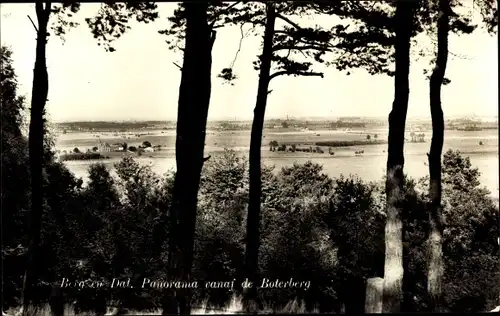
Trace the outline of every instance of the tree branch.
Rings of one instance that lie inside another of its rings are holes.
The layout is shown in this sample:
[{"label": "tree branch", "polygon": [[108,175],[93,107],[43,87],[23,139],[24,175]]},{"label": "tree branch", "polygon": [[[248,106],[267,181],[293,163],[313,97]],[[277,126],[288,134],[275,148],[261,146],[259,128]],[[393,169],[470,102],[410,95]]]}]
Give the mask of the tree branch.
[{"label": "tree branch", "polygon": [[50,14],[51,10],[51,1],[47,1],[49,2],[46,2],[45,8],[45,12],[47,17],[47,19]]},{"label": "tree branch", "polygon": [[299,30],[302,30],[302,28],[297,24],[286,17],[280,14],[281,13],[276,13],[276,17],[277,17],[288,23],[294,27]]},{"label": "tree branch", "polygon": [[210,46],[212,49],[213,47],[213,45],[216,39],[216,36],[217,32],[213,30],[211,31]]},{"label": "tree branch", "polygon": [[[298,38],[294,36],[294,34],[284,30],[275,30],[275,34],[282,34],[288,36],[292,38],[297,42],[309,45],[315,45],[314,40],[307,40],[303,38]],[[324,42],[325,47],[334,48],[336,47],[330,43]],[[304,30],[298,26],[298,25],[296,26],[300,29],[298,30]],[[319,49],[324,49],[322,48],[321,48]]]},{"label": "tree branch", "polygon": [[38,20],[39,23],[40,21],[40,19],[43,15],[43,3],[40,1],[36,1],[35,4],[35,9]]},{"label": "tree branch", "polygon": [[275,45],[277,46],[273,47],[273,51],[286,50],[284,49],[297,50],[308,50],[310,49],[319,50],[331,52],[331,50],[327,48],[313,45],[306,45],[302,46],[292,45]]},{"label": "tree branch", "polygon": [[270,76],[269,81],[273,80],[272,79],[281,75],[290,75],[309,76],[318,76],[322,78],[324,77],[324,74],[323,73],[315,72],[297,71],[278,71]]},{"label": "tree branch", "polygon": [[182,67],[177,64],[178,63],[173,62],[174,65],[177,66],[182,72]]},{"label": "tree branch", "polygon": [[[214,19],[213,21],[210,25],[210,28],[213,29],[214,29],[215,24],[217,21],[218,17],[222,15],[230,9],[237,5],[238,4],[242,2],[240,1],[236,1],[231,5],[226,8],[217,15],[212,18]],[[219,26],[217,27],[223,27],[221,26],[223,25]]]},{"label": "tree branch", "polygon": [[29,15],[27,15],[32,24],[35,29],[35,30],[38,34],[38,30],[35,24]]},{"label": "tree branch", "polygon": [[238,55],[241,50],[242,44],[243,38],[244,40],[245,35],[243,31],[243,28],[244,24],[241,24],[240,27],[241,37],[239,42],[239,46],[234,58],[229,68],[233,68],[234,65],[237,59]]},{"label": "tree branch", "polygon": [[51,11],[51,1],[49,1],[45,3],[45,8],[43,9],[42,7],[42,17],[44,25],[47,25],[49,20],[49,18]]}]

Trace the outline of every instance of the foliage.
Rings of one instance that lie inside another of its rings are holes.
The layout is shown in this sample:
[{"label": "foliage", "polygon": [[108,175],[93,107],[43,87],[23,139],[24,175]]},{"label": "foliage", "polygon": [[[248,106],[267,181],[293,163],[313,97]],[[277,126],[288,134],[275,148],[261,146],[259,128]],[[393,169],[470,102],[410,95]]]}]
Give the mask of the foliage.
[{"label": "foliage", "polygon": [[[299,289],[270,289],[259,292],[269,309],[288,308],[291,301],[304,301],[303,310],[339,311],[341,303],[364,306],[364,295],[350,285],[361,284],[369,277],[382,276],[384,255],[385,191],[383,181],[368,184],[353,176],[333,179],[324,174],[320,165],[308,162],[276,170],[272,167],[263,167],[261,238],[259,269],[262,277],[311,281],[311,286],[307,291]],[[84,187],[62,163],[51,162],[45,165],[44,178],[45,201],[42,236],[43,261],[40,265],[48,299],[48,285],[64,277],[111,279],[115,277],[130,278],[136,283],[145,278],[163,278],[167,252],[165,240],[158,233],[163,227],[172,196],[173,174],[155,175],[149,166],[142,166],[132,158],[126,156],[115,166],[116,177],[103,164],[94,164],[89,169],[89,183]],[[461,153],[449,151],[443,156],[443,196],[446,225],[444,236],[445,272],[444,290],[447,310],[476,312],[491,309],[497,296],[496,286],[498,282],[497,207],[485,189],[480,187],[479,173]],[[246,210],[248,206],[248,161],[233,151],[226,150],[221,154],[213,157],[204,164],[199,195],[199,215],[197,219],[193,276],[198,281],[242,279],[245,238]],[[406,178],[403,203],[405,227],[404,238],[405,263],[410,282],[404,285],[407,311],[427,311],[426,283],[427,191],[427,178],[417,182]],[[25,219],[22,214],[29,199],[29,177],[21,173],[18,182],[2,182],[2,202],[11,204],[16,212],[3,212],[3,220],[12,227],[4,238],[5,300],[15,306],[23,268],[19,255],[23,253]],[[96,309],[96,305],[119,304],[126,308],[151,309],[160,304],[161,292],[152,290],[138,292],[134,289],[117,291],[65,290],[66,299],[76,300],[79,311]],[[208,300],[209,305],[224,305],[234,294],[228,289],[199,289],[195,294],[195,304]],[[18,156],[19,148],[12,147],[2,153],[2,163],[19,164],[26,174],[27,156]],[[16,199],[4,193],[19,191]],[[20,159],[3,160],[9,155]]]},{"label": "foliage", "polygon": [[[171,50],[184,50],[183,45],[185,38],[186,18],[185,11],[185,7],[183,3],[179,3],[172,16],[168,17],[169,24],[169,28],[159,31],[159,34],[166,35],[166,42]],[[209,23],[212,31],[224,26],[224,24],[230,22],[224,15],[228,15],[230,16],[238,13],[238,8],[236,5],[244,1],[238,1],[234,3],[225,3],[221,1],[211,1],[207,11]]]},{"label": "foliage", "polygon": [[342,141],[325,141],[317,142],[314,144],[318,146],[339,147],[358,146],[362,145],[373,144],[373,145],[378,144],[387,144],[387,140],[382,140],[378,139],[380,140],[374,140],[370,141],[364,140]]},{"label": "foliage", "polygon": [[22,275],[22,256],[25,252],[27,231],[25,226],[29,207],[30,183],[29,171],[27,167],[28,163],[28,145],[27,140],[22,134],[20,127],[22,123],[22,113],[25,107],[25,98],[17,94],[17,78],[12,65],[12,52],[10,48],[1,45],[0,50],[0,100],[1,112],[1,162],[2,166],[1,179],[1,188],[2,224],[3,229],[2,238],[3,284],[4,291],[10,291],[11,296],[2,296],[2,301],[7,306],[15,305],[19,292],[15,291],[21,286],[19,275]]},{"label": "foliage", "polygon": [[71,20],[78,11],[79,11],[81,6],[79,2],[67,1],[62,1],[62,3],[51,8],[51,13],[57,18],[52,22],[51,29],[54,33],[57,36],[64,42],[65,40],[64,35],[72,28],[78,27],[79,23]]},{"label": "foliage", "polygon": [[106,51],[111,52],[115,51],[115,49],[112,45],[114,41],[122,36],[130,27],[128,24],[133,17],[137,22],[148,23],[157,19],[159,15],[157,11],[157,4],[152,2],[141,2],[129,1],[122,3],[117,3],[107,1],[109,2],[103,2],[99,11],[95,17],[85,19],[94,36],[97,40],[99,46],[103,45]]},{"label": "foliage", "polygon": [[104,159],[107,157],[102,156],[100,153],[96,152],[90,152],[82,153],[78,151],[73,153],[61,155],[60,159],[61,161],[82,160],[89,160]]}]

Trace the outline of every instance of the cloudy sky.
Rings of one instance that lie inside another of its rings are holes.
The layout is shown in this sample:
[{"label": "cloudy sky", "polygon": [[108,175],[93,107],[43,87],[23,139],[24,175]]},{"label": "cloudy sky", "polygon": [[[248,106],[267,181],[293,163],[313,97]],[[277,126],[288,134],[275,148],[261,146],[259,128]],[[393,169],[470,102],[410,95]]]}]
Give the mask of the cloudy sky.
[{"label": "cloudy sky", "polygon": [[[94,14],[99,8],[99,4],[83,4],[77,19],[81,24],[67,34],[64,43],[54,36],[50,36],[47,48],[47,58],[49,77],[49,92],[47,110],[52,121],[82,120],[170,120],[176,118],[180,71],[173,63],[182,64],[182,54],[169,50],[164,37],[156,32],[168,27],[167,17],[172,13],[175,3],[161,3],[159,7],[160,17],[155,23],[146,24],[131,23],[132,28],[113,45],[117,50],[111,54],[98,45],[83,19]],[[272,82],[266,117],[270,118],[290,116],[300,117],[367,116],[387,116],[390,110],[393,96],[393,79],[380,75],[372,76],[361,70],[352,71],[350,76],[331,68],[318,67],[326,74],[324,79],[313,77],[279,77]],[[446,116],[471,115],[498,116],[498,54],[497,39],[479,30],[470,35],[460,36],[450,35],[450,49],[453,53],[448,64],[447,75],[453,83],[443,88],[443,108]],[[231,63],[238,48],[240,37],[240,27],[219,29],[213,51],[213,68],[212,95],[208,119],[252,119],[256,95],[258,74],[253,70],[252,61],[256,60],[262,38],[258,36],[249,36],[244,40],[233,70],[239,77],[233,86],[224,83],[215,75]],[[27,15],[36,21],[34,4],[1,4],[1,44],[9,46],[14,50],[14,66],[18,75],[20,93],[30,96],[35,50],[35,31]],[[414,61],[411,68],[409,116],[429,116],[428,93],[428,83],[421,71],[428,63],[423,61]]]}]

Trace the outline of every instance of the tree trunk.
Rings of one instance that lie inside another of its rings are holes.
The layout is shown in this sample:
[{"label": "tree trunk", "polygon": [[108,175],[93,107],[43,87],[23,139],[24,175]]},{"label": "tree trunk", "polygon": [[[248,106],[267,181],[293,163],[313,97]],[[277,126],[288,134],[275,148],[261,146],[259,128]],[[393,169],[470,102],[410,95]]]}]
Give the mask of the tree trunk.
[{"label": "tree trunk", "polygon": [[403,250],[402,239],[401,202],[404,179],[403,169],[404,161],[404,155],[403,151],[404,143],[405,124],[408,105],[409,91],[410,45],[412,27],[413,5],[411,1],[397,1],[396,17],[395,64],[395,95],[392,110],[389,116],[388,154],[387,167],[386,191],[387,219],[385,230],[385,254],[384,277],[383,312],[399,312],[403,296],[402,291],[403,268],[402,255]]},{"label": "tree trunk", "polygon": [[[208,1],[185,1],[186,31],[184,57],[179,95],[176,137],[176,162],[177,168],[174,183],[173,201],[170,214],[171,223],[170,227],[168,275],[170,279],[189,282],[193,257],[193,247],[197,208],[197,197],[201,173],[204,160],[203,155],[207,120],[211,89],[211,66],[212,62],[211,51],[215,36],[208,23],[207,11],[208,7]],[[174,296],[165,297],[163,314],[189,314],[191,293],[189,289],[179,289],[174,292]]]},{"label": "tree trunk", "polygon": [[270,78],[270,71],[272,59],[272,43],[274,35],[275,19],[276,19],[274,5],[272,2],[266,2],[266,18],[267,18],[263,42],[263,50],[260,60],[261,62],[256,105],[254,109],[254,117],[252,125],[251,134],[249,158],[249,202],[247,220],[247,226],[246,249],[245,261],[246,275],[254,285],[244,291],[244,304],[245,308],[249,313],[259,308],[257,300],[258,266],[259,236],[261,197],[261,150],[264,122]]},{"label": "tree trunk", "polygon": [[36,12],[38,20],[38,25],[34,73],[32,90],[31,109],[29,131],[29,158],[31,177],[31,211],[29,215],[29,240],[27,264],[24,279],[22,296],[23,312],[28,314],[28,305],[36,303],[37,296],[37,289],[38,274],[36,268],[39,264],[41,225],[43,206],[42,170],[43,162],[43,144],[44,136],[43,115],[48,93],[48,77],[46,63],[47,26],[50,13],[51,2],[46,3],[45,9],[41,2],[36,2]]},{"label": "tree trunk", "polygon": [[64,298],[61,287],[57,284],[53,284],[52,287],[51,295],[49,301],[49,303],[51,311],[52,316],[63,316],[64,314]]},{"label": "tree trunk", "polygon": [[430,179],[429,189],[430,207],[429,221],[430,227],[428,244],[429,248],[428,267],[428,282],[427,286],[430,297],[430,307],[432,311],[439,312],[442,306],[442,279],[443,275],[442,240],[443,229],[441,205],[441,193],[442,189],[441,180],[441,158],[444,139],[444,122],[443,113],[441,105],[441,90],[446,70],[448,54],[448,38],[449,26],[450,0],[439,0],[438,35],[438,49],[436,63],[430,79],[430,104],[433,132],[430,151],[428,156]]}]

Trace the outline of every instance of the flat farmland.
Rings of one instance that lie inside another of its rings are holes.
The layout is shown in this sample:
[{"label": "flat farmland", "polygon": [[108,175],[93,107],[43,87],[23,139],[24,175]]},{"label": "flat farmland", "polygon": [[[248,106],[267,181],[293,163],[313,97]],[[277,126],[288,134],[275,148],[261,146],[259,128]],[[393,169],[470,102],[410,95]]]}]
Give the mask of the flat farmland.
[{"label": "flat farmland", "polygon": [[[328,152],[328,147],[323,147],[325,153],[289,152],[270,151],[269,142],[276,141],[280,144],[284,144],[308,147],[317,142],[334,141],[367,141],[367,134],[373,140],[376,133],[378,141],[387,139],[387,130],[331,131],[298,131],[281,129],[277,130],[265,130],[262,142],[262,154],[263,162],[268,165],[275,165],[277,169],[297,163],[303,163],[309,160],[323,165],[324,172],[333,177],[352,174],[357,175],[367,181],[378,181],[383,177],[387,156],[387,144],[365,144],[354,146],[331,148],[336,153],[332,156]],[[70,133],[58,135],[55,147],[60,150],[71,150],[76,147],[83,151],[98,145],[98,139],[111,144],[126,142],[128,146],[137,146],[148,140],[153,145],[160,145],[162,150],[144,154],[136,159],[140,164],[150,164],[155,172],[162,173],[175,169],[175,130],[139,132],[133,131],[119,134],[109,133]],[[471,159],[473,166],[478,167],[481,172],[482,183],[497,197],[499,192],[498,175],[498,130],[485,130],[476,132],[454,131],[445,131],[444,151],[450,149],[459,150]],[[247,157],[250,140],[250,131],[212,131],[208,130],[206,138],[205,154],[216,156],[226,148],[237,151]],[[426,154],[430,146],[431,131],[425,131],[425,143],[405,143],[405,170],[409,176],[417,178],[427,175],[428,171]],[[95,161],[67,161],[67,166],[78,176],[86,179],[88,166]],[[112,171],[114,163],[120,160],[124,153],[104,153],[111,158],[99,161],[105,163]],[[364,150],[363,155],[355,155],[355,151]],[[408,132],[407,139],[411,138]]]}]

